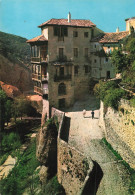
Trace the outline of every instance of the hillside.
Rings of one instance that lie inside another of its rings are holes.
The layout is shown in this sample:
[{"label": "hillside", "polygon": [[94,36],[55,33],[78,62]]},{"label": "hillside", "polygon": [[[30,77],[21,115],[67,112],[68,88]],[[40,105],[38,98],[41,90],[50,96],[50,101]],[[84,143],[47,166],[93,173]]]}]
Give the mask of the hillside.
[{"label": "hillside", "polygon": [[6,83],[6,84],[10,84],[15,86],[18,87],[21,92],[28,91],[33,89],[32,78],[31,80],[30,61],[30,50],[29,46],[26,42],[27,39],[17,36],[9,34],[2,32],[0,32],[0,81],[2,81]]}]

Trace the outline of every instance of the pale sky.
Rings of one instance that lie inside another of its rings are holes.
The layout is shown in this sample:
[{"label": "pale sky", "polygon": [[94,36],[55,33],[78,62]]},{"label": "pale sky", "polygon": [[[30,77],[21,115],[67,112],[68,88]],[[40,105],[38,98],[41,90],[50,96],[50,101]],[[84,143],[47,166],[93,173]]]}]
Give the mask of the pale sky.
[{"label": "pale sky", "polygon": [[115,32],[117,27],[119,27],[121,32],[126,29],[125,20],[126,18],[135,17],[135,0],[0,0],[0,31],[6,32],[28,38],[28,39],[32,38],[41,34],[40,30],[37,26],[46,21],[52,18],[67,18],[68,12],[70,11],[72,19],[90,19],[93,23],[97,25],[97,27],[106,32]]}]

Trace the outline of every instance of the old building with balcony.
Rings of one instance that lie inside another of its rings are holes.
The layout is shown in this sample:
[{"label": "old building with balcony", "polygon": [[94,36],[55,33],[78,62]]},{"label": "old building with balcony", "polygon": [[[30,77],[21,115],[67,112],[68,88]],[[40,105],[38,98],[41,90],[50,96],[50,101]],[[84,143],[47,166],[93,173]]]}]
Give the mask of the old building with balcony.
[{"label": "old building with balcony", "polygon": [[86,93],[88,93],[89,89],[90,79],[92,78],[96,80],[103,78],[111,78],[115,77],[115,73],[114,68],[111,63],[109,54],[111,53],[114,48],[118,48],[121,44],[121,40],[122,40],[129,35],[129,31],[120,32],[112,33],[105,33],[101,30],[97,28],[95,24],[88,20],[71,19],[71,14],[69,13],[67,19],[51,19],[45,22],[38,26],[41,30],[41,35],[32,39],[27,41],[31,47],[32,78],[34,83],[34,91],[39,94],[44,96],[42,97],[48,100],[50,106],[53,106],[60,109],[65,107],[69,107],[73,105],[74,101],[82,97]]},{"label": "old building with balcony", "polygon": [[90,46],[90,42],[93,37],[103,32],[97,28],[95,24],[88,20],[71,19],[71,14],[69,13],[67,19],[53,19],[49,20],[38,26],[41,30],[41,35],[32,39],[27,41],[31,47],[31,55],[32,73],[32,77],[34,84],[34,90],[37,94],[43,95],[43,98],[48,99],[50,106],[54,106],[57,108],[69,107],[73,104],[75,100],[81,97],[88,92],[89,88],[89,83],[91,72]]}]

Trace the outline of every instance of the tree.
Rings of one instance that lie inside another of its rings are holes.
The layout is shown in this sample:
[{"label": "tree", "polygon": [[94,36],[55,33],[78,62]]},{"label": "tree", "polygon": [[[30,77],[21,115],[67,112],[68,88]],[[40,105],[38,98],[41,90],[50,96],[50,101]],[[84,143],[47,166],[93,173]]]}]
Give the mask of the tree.
[{"label": "tree", "polygon": [[10,121],[11,116],[12,104],[11,100],[7,100],[5,104],[5,123],[6,121],[8,126],[8,122]]},{"label": "tree", "polygon": [[126,45],[126,50],[130,52],[130,54],[135,54],[135,38],[130,38],[132,39],[129,39]]},{"label": "tree", "polygon": [[16,122],[16,117],[21,117],[22,120],[22,117],[26,115],[28,116],[32,116],[37,114],[36,110],[32,107],[31,102],[24,97],[19,97],[15,99],[12,108],[13,106],[13,111],[12,113],[15,119]]},{"label": "tree", "polygon": [[116,71],[116,73],[121,73],[124,68],[128,65],[127,62],[128,59],[127,58],[125,54],[123,54],[121,50],[115,50],[112,52],[112,56],[111,59],[112,63],[115,67]]},{"label": "tree", "polygon": [[5,112],[6,110],[5,105],[7,101],[7,97],[5,92],[4,91],[0,89],[0,131],[1,133],[4,129],[5,119]]}]

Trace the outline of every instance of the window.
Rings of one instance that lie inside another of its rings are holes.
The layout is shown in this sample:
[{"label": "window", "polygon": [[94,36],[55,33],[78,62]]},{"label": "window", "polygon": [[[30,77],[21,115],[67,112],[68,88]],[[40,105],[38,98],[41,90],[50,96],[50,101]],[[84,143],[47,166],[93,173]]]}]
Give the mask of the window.
[{"label": "window", "polygon": [[77,31],[73,31],[73,37],[78,37],[78,32]]},{"label": "window", "polygon": [[74,57],[78,57],[78,48],[74,48]]},{"label": "window", "polygon": [[95,43],[95,47],[96,49],[96,45]]},{"label": "window", "polygon": [[74,75],[78,75],[78,72],[79,66],[75,65],[77,66],[74,66]]},{"label": "window", "polygon": [[85,74],[89,73],[90,71],[89,70],[89,66],[87,65],[83,66],[85,67]]},{"label": "window", "polygon": [[110,79],[110,71],[107,71],[106,74],[107,79]]},{"label": "window", "polygon": [[88,37],[88,32],[84,32],[84,37]]},{"label": "window", "polygon": [[59,34],[59,27],[54,27],[54,36],[58,36]]},{"label": "window", "polygon": [[64,76],[64,67],[60,67],[60,76]]},{"label": "window", "polygon": [[91,38],[95,37],[94,36],[94,29],[92,29],[91,32]]},{"label": "window", "polygon": [[98,62],[96,61],[98,60],[94,59],[94,63]]},{"label": "window", "polygon": [[64,48],[59,48],[59,57],[60,59],[63,58],[64,54]]},{"label": "window", "polygon": [[58,94],[61,95],[65,95],[66,93],[66,85],[64,83],[60,83],[58,87]]},{"label": "window", "polygon": [[85,57],[88,57],[88,48],[85,48]]},{"label": "window", "polygon": [[57,27],[59,26],[55,26],[54,29],[54,36],[59,36],[60,37],[64,36],[68,36],[68,31],[67,27],[63,26]]},{"label": "window", "polygon": [[38,57],[39,55],[39,47],[35,45],[36,46],[32,46],[32,50],[31,51],[32,57]]},{"label": "window", "polygon": [[105,61],[108,62],[108,58],[106,58]]},{"label": "window", "polygon": [[67,27],[61,27],[62,31],[62,35],[64,36],[68,36],[68,31]]}]

